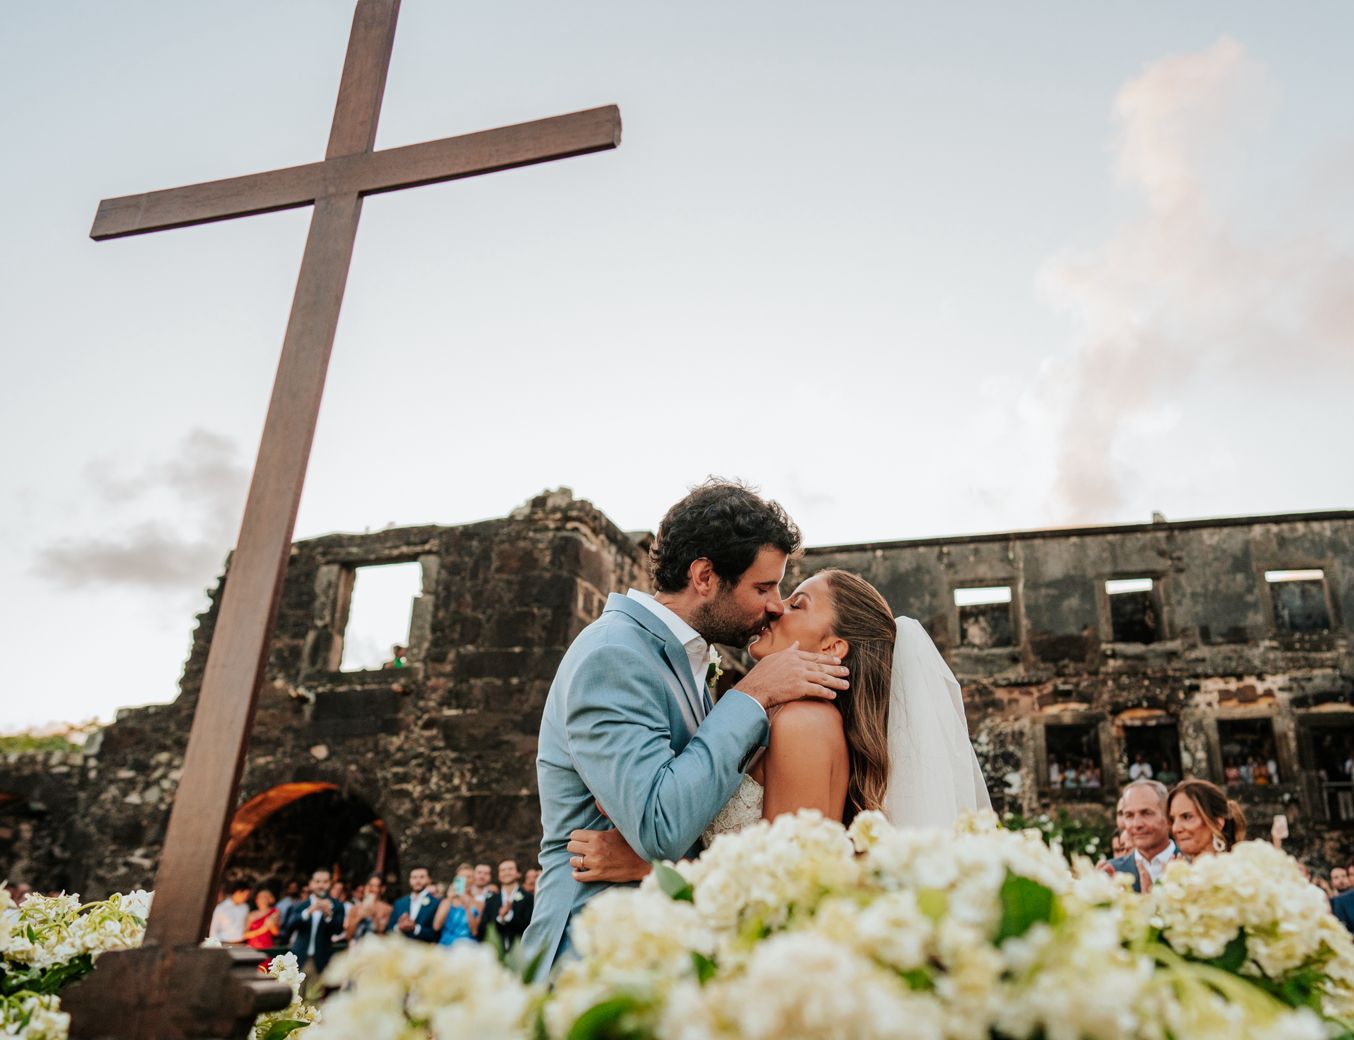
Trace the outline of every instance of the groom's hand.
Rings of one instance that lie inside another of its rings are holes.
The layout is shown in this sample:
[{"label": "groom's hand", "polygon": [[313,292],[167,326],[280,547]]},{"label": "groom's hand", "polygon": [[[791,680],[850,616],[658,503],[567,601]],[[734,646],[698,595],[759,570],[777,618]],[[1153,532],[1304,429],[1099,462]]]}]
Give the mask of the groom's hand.
[{"label": "groom's hand", "polygon": [[806,698],[835,699],[836,691],[849,689],[848,669],[842,666],[839,657],[800,650],[797,641],[787,649],[773,653],[762,659],[734,688],[758,701],[766,710],[780,703]]}]

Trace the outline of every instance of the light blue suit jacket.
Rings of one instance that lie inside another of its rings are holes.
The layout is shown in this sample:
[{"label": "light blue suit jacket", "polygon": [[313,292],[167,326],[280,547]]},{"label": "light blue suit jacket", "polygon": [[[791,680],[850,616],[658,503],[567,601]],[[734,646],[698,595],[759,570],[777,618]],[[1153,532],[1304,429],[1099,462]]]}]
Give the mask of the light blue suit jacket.
[{"label": "light blue suit jacket", "polygon": [[[647,860],[675,860],[695,853],[701,833],[736,790],[747,762],[768,740],[769,728],[765,711],[755,700],[735,690],[725,694],[693,732],[693,723],[701,717],[703,691],[697,690],[686,651],[664,623],[641,603],[613,593],[602,616],[582,632],[566,652],[549,693],[542,717],[537,763],[543,834],[535,912],[523,942],[528,959],[541,955],[543,972],[568,948],[569,920],[589,899],[610,885],[573,881],[567,846],[571,830],[617,828],[632,848]],[[594,801],[604,807],[610,821],[599,812]]]}]

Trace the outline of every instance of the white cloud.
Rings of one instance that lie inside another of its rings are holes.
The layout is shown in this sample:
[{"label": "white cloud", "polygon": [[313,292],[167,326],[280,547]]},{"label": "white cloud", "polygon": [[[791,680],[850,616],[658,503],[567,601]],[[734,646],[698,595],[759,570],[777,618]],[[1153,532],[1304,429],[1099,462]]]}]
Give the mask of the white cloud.
[{"label": "white cloud", "polygon": [[1278,103],[1279,89],[1267,70],[1235,40],[1225,36],[1206,51],[1163,58],[1121,88],[1115,102],[1115,167],[1124,184],[1141,196],[1141,211],[1106,241],[1089,250],[1069,250],[1047,263],[1039,281],[1050,303],[1072,315],[1081,329],[1074,352],[1046,369],[1036,395],[1057,419],[1055,509],[1063,521],[1103,520],[1122,507],[1137,445],[1168,436],[1181,409],[1208,398],[1224,405],[1226,393],[1261,382],[1325,378],[1350,371],[1354,346],[1354,258],[1328,237],[1302,197],[1277,197],[1247,180],[1247,157]]}]

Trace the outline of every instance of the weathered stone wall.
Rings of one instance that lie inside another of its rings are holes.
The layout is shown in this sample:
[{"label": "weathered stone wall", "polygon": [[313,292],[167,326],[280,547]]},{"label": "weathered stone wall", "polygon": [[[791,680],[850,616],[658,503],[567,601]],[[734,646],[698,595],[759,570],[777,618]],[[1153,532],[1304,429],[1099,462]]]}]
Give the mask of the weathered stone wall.
[{"label": "weathered stone wall", "polygon": [[[1060,804],[1077,813],[1108,813],[1128,771],[1127,748],[1144,726],[1165,726],[1181,768],[1224,781],[1225,730],[1237,720],[1258,722],[1272,737],[1281,783],[1231,786],[1261,835],[1278,811],[1290,819],[1294,849],[1317,862],[1352,855],[1350,824],[1336,820],[1317,751],[1354,734],[1354,666],[1346,608],[1354,602],[1354,512],[984,536],[811,549],[793,565],[787,584],[830,565],[855,570],[875,582],[896,610],[922,619],[964,683],[971,726],[998,806],[1027,813]],[[534,756],[539,715],[556,665],[573,636],[600,613],[607,593],[646,583],[642,548],[588,504],[559,493],[540,497],[508,518],[459,527],[422,527],[315,539],[295,544],[244,774],[229,863],[233,871],[276,880],[288,859],[299,872],[337,859],[354,873],[373,860],[369,821],[380,819],[389,832],[386,869],[426,863],[445,879],[461,859],[534,858],[539,839]],[[0,817],[0,876],[97,895],[152,881],[226,574],[200,621],[176,703],[128,710],[90,740],[83,755],[11,756],[1,761]],[[408,669],[338,672],[353,567],[419,561],[425,584],[412,613]],[[1284,632],[1264,571],[1321,567],[1330,628],[1305,635]],[[1049,787],[1049,734],[1080,725],[1103,770],[1101,788]],[[1105,580],[1152,577],[1151,642],[1116,641]],[[977,608],[962,628],[954,589],[1008,585],[1011,606]]]},{"label": "weathered stone wall", "polygon": [[[325,785],[356,809],[340,813],[333,826],[355,830],[365,806],[388,827],[398,863],[426,863],[446,878],[460,859],[514,857],[533,863],[540,839],[534,761],[539,714],[559,659],[576,634],[599,614],[609,591],[647,585],[641,549],[593,507],[562,493],[541,496],[508,518],[458,527],[421,527],[314,539],[294,545],[241,786],[242,806],[286,784]],[[28,777],[42,768],[28,761],[0,763],[0,791],[20,795],[11,804],[47,806],[25,855],[0,862],[0,872],[41,886],[70,885],[90,896],[151,883],[228,570],[199,622],[177,702],[126,711],[94,737],[53,794]],[[408,668],[346,673],[337,670],[354,567],[417,560],[423,568],[423,595],[414,602]],[[240,834],[242,865],[259,862]],[[321,799],[296,802],[287,811],[326,805]]]},{"label": "weathered stone wall", "polygon": [[[1354,855],[1352,822],[1332,819],[1331,792],[1317,769],[1315,742],[1325,734],[1354,736],[1354,675],[1349,612],[1354,610],[1354,512],[1036,532],[810,549],[793,567],[787,587],[821,569],[839,567],[861,573],[878,587],[896,611],[923,621],[964,686],[970,725],[998,804],[1026,814],[1062,802],[1075,811],[1107,812],[1129,775],[1128,745],[1134,725],[1176,725],[1183,771],[1224,783],[1222,730],[1234,719],[1255,719],[1271,729],[1282,782],[1263,785],[1232,783],[1228,789],[1245,807],[1253,836],[1267,836],[1274,813],[1288,815],[1293,849],[1317,861]],[[1302,568],[1324,571],[1329,627],[1325,632],[1284,632],[1264,572]],[[1051,788],[1048,773],[1048,726],[1088,725],[1104,773],[1100,789]],[[1001,585],[1010,588],[1010,646],[966,646],[954,590]],[[1106,580],[1153,578],[1157,630],[1155,642],[1115,642]]]}]

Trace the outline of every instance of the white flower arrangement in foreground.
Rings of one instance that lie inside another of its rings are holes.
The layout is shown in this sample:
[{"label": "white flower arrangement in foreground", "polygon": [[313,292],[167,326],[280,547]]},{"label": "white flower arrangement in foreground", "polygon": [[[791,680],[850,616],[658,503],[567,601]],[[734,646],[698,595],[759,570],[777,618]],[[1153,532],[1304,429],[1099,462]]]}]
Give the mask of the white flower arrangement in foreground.
[{"label": "white flower arrangement in foreground", "polygon": [[903,1038],[910,1040],[1326,1040],[1349,1035],[1354,993],[1354,944],[1289,858],[1266,845],[1243,845],[1229,854],[1174,864],[1148,897],[1043,843],[1037,832],[1002,831],[992,815],[970,817],[952,830],[895,830],[877,813],[862,814],[849,830],[807,811],[718,838],[698,861],[659,866],[640,887],[602,893],[573,921],[578,957],[564,962],[549,989],[520,983],[479,946],[443,949],[393,940],[367,940],[329,970],[326,981],[350,987],[326,1005],[326,1021],[309,1040],[385,1037],[414,1040],[626,1037],[636,1040]]},{"label": "white flower arrangement in foreground", "polygon": [[109,899],[84,905],[75,894],[49,897],[30,894],[21,905],[16,905],[7,888],[0,884],[0,1036],[36,1040],[66,1040],[70,1016],[60,1010],[59,989],[91,972],[100,954],[141,944],[152,895],[144,891],[113,895]]},{"label": "white flower arrangement in foreground", "polygon": [[458,943],[448,948],[411,941],[399,935],[370,935],[334,961],[324,974],[326,984],[345,987],[326,1001],[323,1021],[307,1034],[306,1040],[404,1040],[430,1036],[476,1040],[527,1036],[532,991],[499,963],[491,948],[472,943]]},{"label": "white flower arrangement in foreground", "polygon": [[[153,894],[140,890],[127,894],[116,894],[103,901],[82,904],[78,895],[45,896],[30,894],[21,905],[15,904],[7,888],[0,884],[0,1037],[22,1040],[67,1040],[70,1017],[60,1009],[59,990],[91,972],[102,953],[138,947],[143,939]],[[253,1040],[282,1040],[320,1020],[319,1009],[301,999],[301,987],[305,979],[293,954],[287,953],[273,959],[267,973],[290,987],[293,998],[289,1008],[259,1016],[253,1031]]]}]

